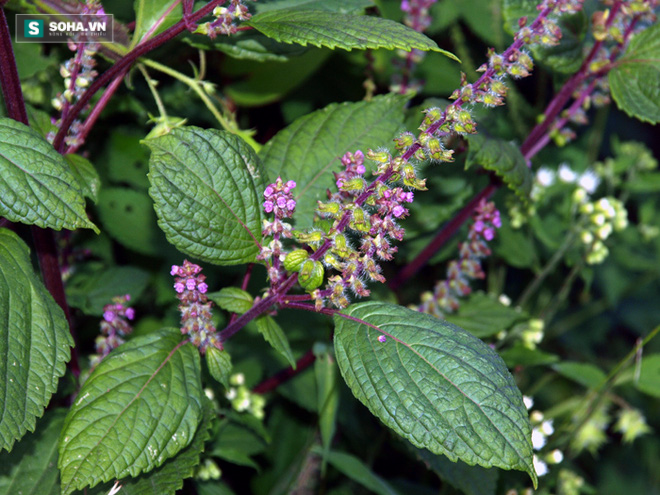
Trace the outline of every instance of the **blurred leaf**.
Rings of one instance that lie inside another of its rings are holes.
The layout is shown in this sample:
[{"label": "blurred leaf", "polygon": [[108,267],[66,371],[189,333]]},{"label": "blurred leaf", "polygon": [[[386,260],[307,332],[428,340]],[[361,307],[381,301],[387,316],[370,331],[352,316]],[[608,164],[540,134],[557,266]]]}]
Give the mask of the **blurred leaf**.
[{"label": "blurred leaf", "polygon": [[504,220],[502,226],[497,231],[496,239],[495,243],[497,256],[503,258],[506,263],[517,268],[529,268],[533,266],[535,257],[535,249],[533,241],[521,230],[516,230],[512,229],[508,221]]},{"label": "blurred leaf", "polygon": [[56,230],[66,229],[89,228],[98,233],[98,228],[90,222],[85,211],[85,202],[81,188],[71,171],[68,163],[37,131],[10,118],[0,117],[0,215],[13,222],[18,222]]},{"label": "blurred leaf", "polygon": [[439,48],[436,43],[424,35],[400,23],[377,17],[343,14],[318,10],[294,9],[284,9],[258,14],[245,23],[279,42],[300,44],[304,46],[311,44],[318,47],[341,48],[346,50],[359,49],[375,49],[382,48],[407,50],[437,51],[451,58],[458,60],[453,54]]},{"label": "blurred leaf", "polygon": [[361,12],[365,9],[374,5],[373,0],[261,0],[255,5],[255,9],[258,13],[289,9],[302,9],[321,10],[331,12],[342,13]]},{"label": "blurred leaf", "polygon": [[476,164],[487,170],[494,171],[508,186],[514,192],[524,201],[528,201],[533,181],[533,176],[522,154],[515,144],[496,138],[489,138],[481,134],[467,136],[469,147],[465,168],[468,169]]},{"label": "blurred leaf", "polygon": [[418,458],[422,460],[427,467],[432,470],[442,479],[466,495],[495,495],[499,475],[499,471],[493,468],[487,469],[480,466],[471,466],[461,461],[453,462],[442,455],[433,454],[426,449],[419,449],[406,442],[407,446]]},{"label": "blurred leaf", "polygon": [[233,265],[254,261],[259,250],[261,237],[261,206],[265,182],[259,159],[250,146],[238,137],[226,131],[206,130],[190,126],[173,129],[169,134],[145,141],[152,151],[149,177],[151,184],[149,193],[153,199],[159,225],[171,243],[184,253],[210,263],[225,265]]},{"label": "blurred leaf", "polygon": [[660,122],[660,84],[655,84],[660,78],[660,24],[654,24],[633,36],[627,48],[624,56],[618,60],[608,76],[611,93],[618,107],[622,109],[625,113],[642,121],[649,122],[654,124]]},{"label": "blurred leaf", "polygon": [[625,182],[621,185],[627,190],[636,193],[655,193],[660,191],[660,172],[641,172],[634,176],[631,180]]},{"label": "blurred leaf", "polygon": [[339,391],[339,378],[338,369],[333,355],[329,348],[327,348],[315,353],[316,357],[314,363],[314,367],[317,389],[317,409],[319,416],[319,427],[321,435],[322,447],[322,459],[323,465],[322,472],[325,472],[325,465],[328,461],[328,457],[336,429],[337,414],[340,396]]},{"label": "blurred leaf", "polygon": [[335,352],[342,375],[356,397],[389,427],[418,447],[428,448],[432,452],[445,455],[452,461],[459,459],[470,464],[526,471],[536,485],[536,476],[532,463],[531,428],[521,394],[500,357],[487,345],[462,329],[431,316],[399,306],[383,303],[369,302],[353,305],[344,311],[351,319],[335,315]]},{"label": "blurred leaf", "polygon": [[605,381],[606,377],[605,373],[595,365],[588,363],[584,363],[564,361],[553,365],[552,368],[560,374],[565,377],[588,388],[595,388],[600,385]]},{"label": "blurred leaf", "polygon": [[335,188],[335,180],[331,171],[341,171],[341,157],[348,151],[374,149],[391,140],[401,125],[406,98],[394,95],[386,95],[373,98],[370,102],[362,101],[354,103],[334,104],[298,119],[279,133],[265,145],[260,154],[265,167],[273,178],[279,176],[286,180],[294,180],[299,184],[294,191],[296,202],[297,228],[311,226],[318,200],[326,200],[326,190]]},{"label": "blurred leaf", "polygon": [[517,344],[512,347],[504,350],[499,353],[506,364],[508,368],[514,368],[518,366],[534,366],[551,364],[560,361],[559,356],[535,349],[529,349],[521,344]]},{"label": "blurred leaf", "polygon": [[56,409],[45,413],[43,418],[38,422],[35,432],[24,436],[11,452],[3,451],[0,455],[0,495],[60,495],[59,473],[57,469],[57,446],[61,429],[66,413],[66,409]]},{"label": "blurred leaf", "polygon": [[137,299],[146,288],[149,278],[148,272],[129,266],[119,266],[106,269],[100,269],[80,270],[73,275],[66,287],[67,299],[71,306],[81,309],[85,314],[99,316],[103,315],[103,306],[110,303],[113,297],[118,295],[129,294],[133,300]]},{"label": "blurred leaf", "polygon": [[575,72],[580,68],[584,55],[584,41],[589,25],[587,15],[582,11],[572,15],[563,15],[559,18],[558,25],[561,30],[562,35],[559,44],[552,46],[537,45],[532,48],[534,58],[541,64],[563,74],[571,74]]},{"label": "blurred leaf", "polygon": [[524,314],[514,308],[510,307],[504,305],[496,299],[482,292],[476,292],[469,296],[469,298],[462,300],[458,312],[446,315],[445,320],[450,323],[462,328],[467,331],[480,338],[484,338],[498,333],[509,328],[514,323],[519,319],[524,318]]},{"label": "blurred leaf", "polygon": [[0,318],[0,374],[3,378],[0,399],[2,410],[0,417],[0,449],[11,451],[13,444],[28,431],[34,431],[37,418],[41,417],[58,385],[59,378],[65,373],[65,364],[70,358],[70,348],[74,345],[65,315],[33,270],[28,247],[15,233],[0,227]]},{"label": "blurred leaf", "polygon": [[505,24],[505,31],[512,35],[518,31],[519,27],[519,19],[523,17],[527,17],[527,24],[529,24],[535,19],[538,14],[537,6],[538,2],[535,0],[503,0],[503,4],[502,13]]},{"label": "blurred leaf", "polygon": [[71,170],[82,189],[82,193],[87,197],[96,203],[98,200],[98,196],[101,183],[99,176],[91,162],[82,156],[74,154],[68,154],[63,156],[68,162],[70,164]]},{"label": "blurred leaf", "polygon": [[185,42],[198,49],[207,50],[217,50],[237,59],[243,59],[261,62],[267,61],[284,62],[293,57],[301,55],[306,52],[307,48],[295,45],[278,42],[257,31],[241,31],[229,37],[219,37],[213,40],[207,37],[193,36],[184,38]]},{"label": "blurred leaf", "polygon": [[[398,492],[386,481],[381,477],[376,474],[359,458],[343,452],[335,451],[330,451],[327,455],[327,459],[330,464],[346,476],[358,483],[372,492],[381,495],[398,495]],[[313,449],[314,452],[321,454],[320,449]]]},{"label": "blurred leaf", "polygon": [[101,192],[98,204],[99,217],[106,233],[126,247],[142,254],[153,256],[161,255],[167,242],[162,232],[158,227],[152,201],[147,193],[128,188],[112,187],[104,187]]},{"label": "blurred leaf", "polygon": [[137,135],[130,134],[123,130],[116,130],[110,135],[108,143],[101,158],[105,159],[108,177],[112,181],[118,183],[125,183],[134,187],[146,190],[149,186],[149,181],[147,177],[149,154],[146,146],[140,144],[140,137]]},{"label": "blurred leaf", "polygon": [[642,392],[657,398],[660,398],[660,353],[647,356],[642,359],[639,380],[635,384],[636,388]]},{"label": "blurred leaf", "polygon": [[59,450],[59,465],[62,481],[62,494],[67,495],[76,489],[130,476],[134,477],[162,466],[164,462],[184,449],[192,442],[203,415],[203,392],[201,387],[199,351],[189,343],[183,344],[179,329],[164,329],[158,332],[134,339],[116,349],[101,362],[84,384],[66,419],[62,432]]},{"label": "blurred leaf", "polygon": [[242,314],[248,311],[253,306],[254,300],[250,293],[236,287],[226,287],[217,292],[207,293],[207,297],[214,302],[221,308],[232,313]]}]

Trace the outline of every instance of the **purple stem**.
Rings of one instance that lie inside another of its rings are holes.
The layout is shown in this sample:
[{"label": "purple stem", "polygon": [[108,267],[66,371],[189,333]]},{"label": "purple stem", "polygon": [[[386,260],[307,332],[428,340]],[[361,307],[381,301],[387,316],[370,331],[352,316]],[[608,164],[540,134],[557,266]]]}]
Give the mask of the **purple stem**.
[{"label": "purple stem", "polygon": [[132,66],[138,58],[167,42],[183,32],[190,23],[195,22],[212,12],[217,5],[221,4],[226,0],[211,0],[208,4],[153,38],[138,45],[125,56],[121,58],[93,82],[73,107],[66,117],[62,119],[61,125],[53,143],[54,148],[61,152],[64,150],[64,139],[71,125],[75,119],[83,110],[89,102],[94,94]]},{"label": "purple stem", "polygon": [[13,119],[28,125],[28,119],[21,89],[19,77],[11,41],[11,37],[5,14],[4,9],[0,9],[0,83],[2,87],[3,98],[9,116]]}]

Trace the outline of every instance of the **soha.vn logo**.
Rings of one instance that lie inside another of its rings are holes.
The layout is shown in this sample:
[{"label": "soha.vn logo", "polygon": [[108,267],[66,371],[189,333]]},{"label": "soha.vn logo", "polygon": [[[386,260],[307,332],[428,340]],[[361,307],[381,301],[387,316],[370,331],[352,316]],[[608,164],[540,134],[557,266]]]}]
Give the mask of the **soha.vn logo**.
[{"label": "soha.vn logo", "polygon": [[42,38],[44,35],[44,20],[29,19],[25,19],[24,22],[24,36],[32,38]]}]

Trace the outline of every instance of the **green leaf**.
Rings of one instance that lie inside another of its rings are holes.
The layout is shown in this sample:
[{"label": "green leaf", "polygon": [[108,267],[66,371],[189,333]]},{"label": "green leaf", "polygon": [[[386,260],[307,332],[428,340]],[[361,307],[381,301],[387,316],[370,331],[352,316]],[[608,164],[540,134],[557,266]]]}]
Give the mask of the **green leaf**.
[{"label": "green leaf", "polygon": [[285,334],[281,328],[273,318],[269,316],[263,316],[255,320],[258,331],[262,334],[265,339],[272,347],[283,355],[294,369],[296,368],[296,363],[288,340]]},{"label": "green leaf", "polygon": [[70,359],[70,347],[74,345],[64,313],[33,271],[28,247],[16,234],[6,229],[0,229],[0,323],[0,374],[3,378],[0,385],[0,402],[2,406],[0,417],[0,449],[12,450],[13,443],[28,431],[34,431],[37,418],[41,417],[52,395],[56,391],[59,379],[65,372],[65,363]]},{"label": "green leaf", "polygon": [[637,34],[632,38],[624,56],[616,63],[614,68],[610,71],[608,76],[611,93],[618,107],[631,116],[643,121],[655,124],[660,121],[660,85],[656,83],[660,78],[660,24],[656,23]]},{"label": "green leaf", "polygon": [[35,432],[27,435],[16,445],[11,453],[4,451],[0,454],[0,494],[5,495],[60,495],[59,473],[57,469],[57,443],[66,412],[65,408],[48,411],[38,423]]},{"label": "green leaf", "polygon": [[181,20],[183,13],[181,0],[135,0],[134,7],[136,13],[135,28],[131,46],[135,46],[142,41],[151,38]]},{"label": "green leaf", "polygon": [[99,176],[91,162],[82,156],[74,154],[68,154],[64,156],[70,166],[71,172],[73,173],[82,189],[82,194],[96,203],[98,199],[99,190],[101,185],[101,181]]},{"label": "green leaf", "polygon": [[283,62],[306,52],[307,48],[296,45],[287,44],[278,42],[256,31],[243,31],[229,37],[219,37],[213,40],[196,36],[187,37],[182,40],[199,49],[206,50],[212,49],[223,52],[232,57],[238,59],[251,60],[261,62],[268,61]]},{"label": "green leaf", "polygon": [[[330,451],[327,455],[328,462],[339,471],[348,477],[366,488],[372,492],[381,495],[398,495],[398,492],[386,481],[381,477],[377,475],[357,457],[343,452],[335,451]],[[321,453],[317,447],[311,450],[319,454]]]},{"label": "green leaf", "polygon": [[660,398],[660,353],[647,356],[642,359],[639,379],[634,383],[637,389],[642,392],[657,398]]},{"label": "green leaf", "polygon": [[468,299],[461,302],[461,305],[457,313],[446,315],[445,320],[468,331],[477,337],[484,338],[496,334],[501,331],[507,329],[518,320],[525,316],[515,309],[504,305],[496,299],[481,292],[475,292]]},{"label": "green leaf", "polygon": [[605,380],[606,376],[604,372],[593,364],[587,363],[571,362],[565,361],[554,365],[553,364],[553,369],[563,376],[588,388],[595,388],[602,384]]},{"label": "green leaf", "polygon": [[73,275],[66,287],[67,298],[71,306],[81,309],[85,314],[99,316],[103,315],[103,307],[111,302],[112,298],[118,295],[129,294],[133,300],[137,299],[145,289],[149,280],[149,273],[134,267],[126,266],[117,266],[107,269],[97,270],[93,269],[86,271],[84,267]]},{"label": "green leaf", "polygon": [[384,48],[392,50],[399,49],[410,51],[414,49],[426,51],[438,51],[453,59],[458,60],[453,54],[439,48],[435,42],[424,35],[402,24],[390,20],[377,17],[343,14],[318,10],[294,9],[284,9],[257,14],[245,23],[279,42],[300,44],[304,46],[311,44],[319,47],[340,48],[347,50],[358,49],[373,49]]},{"label": "green leaf", "polygon": [[241,289],[234,287],[226,287],[217,292],[207,293],[207,297],[214,302],[221,308],[232,313],[242,314],[249,310],[253,306],[254,300],[251,294]]},{"label": "green leaf", "polygon": [[101,362],[85,383],[67,416],[61,435],[59,449],[59,465],[62,482],[62,494],[67,495],[74,490],[130,475],[134,477],[158,467],[190,444],[195,434],[202,415],[203,392],[201,387],[199,353],[192,344],[182,342],[179,329],[164,329],[144,336],[137,337],[116,349]]},{"label": "green leaf", "polygon": [[113,187],[106,187],[101,192],[98,204],[99,217],[106,233],[126,247],[142,254],[157,256],[163,253],[163,246],[167,244],[163,234],[158,227],[156,217],[151,199],[147,193],[127,188]]},{"label": "green leaf", "polygon": [[[50,132],[56,133],[58,129],[52,122],[50,115],[42,110],[33,107],[29,105],[26,105],[26,110],[30,127],[38,132],[41,136],[46,137]],[[21,45],[25,45],[22,42]]]},{"label": "green leaf", "polygon": [[436,455],[425,449],[418,449],[406,442],[409,449],[443,480],[450,484],[466,495],[495,495],[499,473],[497,469],[487,469],[480,466],[472,466],[460,461],[452,462],[442,455]]},{"label": "green leaf", "polygon": [[0,215],[13,222],[21,222],[55,230],[85,228],[90,228],[98,233],[96,226],[88,220],[85,210],[85,201],[79,185],[71,171],[67,162],[39,133],[21,123],[8,118],[0,117]]},{"label": "green leaf", "polygon": [[533,176],[523,156],[515,144],[496,138],[488,138],[481,134],[467,136],[469,144],[469,151],[466,161],[466,169],[477,164],[488,170],[493,171],[524,201],[528,201],[533,182]]},{"label": "green leaf", "polygon": [[149,154],[148,149],[140,143],[142,135],[131,134],[121,128],[120,130],[112,132],[102,155],[99,159],[100,164],[104,164],[107,171],[108,178],[112,181],[118,183],[125,183],[135,188],[148,190],[149,185],[149,181],[147,177]]},{"label": "green leaf", "polygon": [[210,373],[213,378],[224,386],[228,391],[230,387],[229,382],[229,378],[232,368],[231,357],[227,351],[218,349],[212,346],[209,346],[206,351],[205,358]]},{"label": "green leaf", "polygon": [[323,474],[325,471],[325,465],[328,460],[328,456],[335,432],[338,407],[339,407],[340,394],[337,364],[329,346],[323,344],[320,350],[315,344],[315,356],[314,367],[317,389],[317,411],[319,415],[319,427],[321,435],[322,446]]},{"label": "green leaf", "polygon": [[582,10],[573,15],[562,15],[558,21],[558,25],[561,30],[562,35],[558,44],[553,46],[538,45],[534,45],[532,49],[534,57],[541,64],[563,74],[572,74],[578,71],[584,57],[584,40],[589,24],[586,14]]},{"label": "green leaf", "polygon": [[538,2],[535,0],[503,0],[502,14],[505,25],[506,32],[512,35],[519,30],[519,26],[518,22],[520,18],[527,16],[528,24],[534,20],[538,14],[537,6]]},{"label": "green leaf", "polygon": [[354,152],[358,149],[378,148],[392,140],[403,121],[406,98],[394,94],[374,98],[371,102],[362,101],[354,103],[333,104],[298,119],[281,131],[262,148],[260,155],[266,168],[273,177],[280,176],[284,180],[296,180],[299,186],[293,190],[297,200],[296,212],[296,227],[302,228],[311,226],[313,216],[318,200],[326,200],[326,189],[336,189],[335,180],[332,172],[341,170],[341,157],[348,151]]},{"label": "green leaf", "polygon": [[641,172],[636,174],[629,180],[623,183],[622,187],[627,190],[636,193],[656,193],[660,191],[660,172]]},{"label": "green leaf", "polygon": [[[196,467],[200,462],[200,455],[204,449],[204,445],[210,436],[210,428],[215,416],[214,406],[208,399],[203,400],[202,419],[190,445],[171,458],[166,461],[158,468],[134,478],[125,478],[120,481],[121,487],[120,495],[173,495],[183,487],[183,480],[192,477],[195,472]],[[95,489],[88,491],[89,495],[106,495],[115,483],[111,481],[108,485],[99,485]]]},{"label": "green leaf", "polygon": [[373,0],[260,0],[255,6],[255,10],[259,13],[270,11],[289,9],[300,9],[323,10],[338,13],[342,13],[363,12],[365,9],[374,5]]},{"label": "green leaf", "polygon": [[238,137],[226,131],[206,130],[191,126],[173,129],[169,134],[145,142],[152,150],[149,176],[151,184],[149,192],[154,201],[159,224],[170,242],[183,252],[207,262],[224,265],[240,264],[254,261],[259,250],[261,235],[261,205],[265,183],[259,160],[251,147]]},{"label": "green leaf", "polygon": [[535,349],[529,349],[521,344],[517,344],[512,347],[501,352],[500,355],[509,368],[513,368],[519,366],[532,366],[553,364],[560,360],[559,356]]},{"label": "green leaf", "polygon": [[350,319],[335,314],[335,354],[343,376],[355,396],[389,427],[415,445],[446,456],[452,461],[461,460],[469,464],[527,471],[536,486],[537,480],[532,463],[531,427],[521,394],[501,358],[486,344],[460,328],[438,319],[400,306],[375,302],[351,305],[346,312]]}]

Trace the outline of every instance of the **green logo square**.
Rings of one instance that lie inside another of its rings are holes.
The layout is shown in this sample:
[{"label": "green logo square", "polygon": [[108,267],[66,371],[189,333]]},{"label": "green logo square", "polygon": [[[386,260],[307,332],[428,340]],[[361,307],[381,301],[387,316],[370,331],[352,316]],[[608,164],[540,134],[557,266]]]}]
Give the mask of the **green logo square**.
[{"label": "green logo square", "polygon": [[44,20],[29,19],[25,19],[24,22],[24,36],[27,38],[40,38],[44,37]]}]

